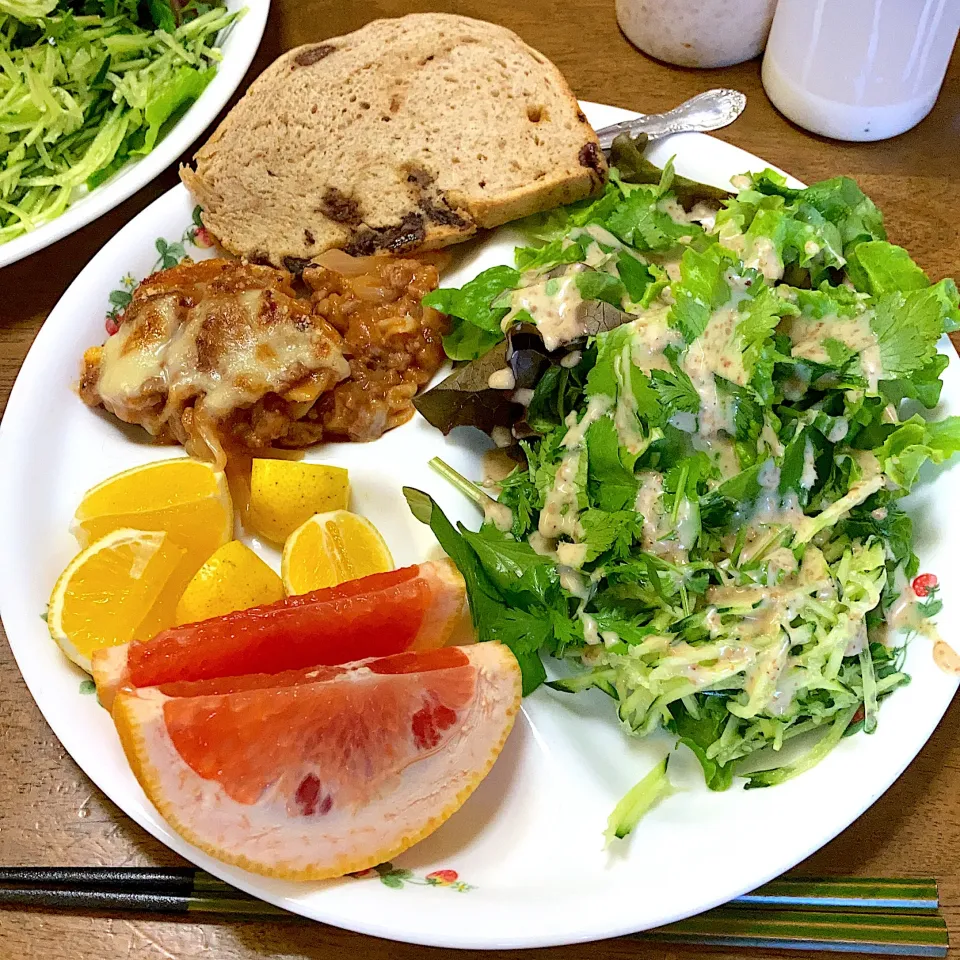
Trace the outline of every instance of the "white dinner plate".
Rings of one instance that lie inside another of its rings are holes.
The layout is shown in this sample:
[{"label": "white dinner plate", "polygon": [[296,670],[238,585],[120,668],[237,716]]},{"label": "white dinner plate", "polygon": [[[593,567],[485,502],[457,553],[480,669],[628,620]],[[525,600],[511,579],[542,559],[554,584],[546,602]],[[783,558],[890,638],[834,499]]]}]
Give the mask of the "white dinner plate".
[{"label": "white dinner plate", "polygon": [[247,7],[246,14],[228,28],[220,44],[223,56],[214,77],[198,98],[148,155],[126,165],[110,178],[72,203],[61,215],[32,231],[0,245],[0,268],[13,263],[60,240],[111,210],[155,178],[197,140],[215,118],[242,81],[261,41],[269,12],[270,0],[222,0],[230,11]]},{"label": "white dinner plate", "polygon": [[[179,185],[140,214],[100,251],[69,288],[36,339],[14,387],[0,433],[0,609],[11,646],[28,687],[54,732],[82,769],[129,816],[184,857],[241,889],[306,917],[377,936],[446,947],[493,948],[545,946],[615,936],[674,921],[734,898],[796,865],[852,822],[888,788],[927,741],[956,691],[957,681],[934,666],[930,642],[920,636],[910,644],[906,666],[914,681],[882,704],[877,733],[846,738],[819,766],[782,786],[753,791],[708,792],[692,755],[683,747],[672,756],[671,777],[682,789],[650,811],[620,850],[604,852],[602,834],[612,806],[672,745],[666,734],[631,740],[620,730],[609,700],[597,691],[572,697],[542,687],[524,702],[522,716],[492,772],[459,812],[437,832],[397,859],[393,874],[318,883],[272,881],[218,862],[186,843],[166,825],[145,797],[124,760],[112,723],[94,697],[79,693],[84,675],[61,655],[41,619],[54,580],[78,548],[67,527],[84,490],[117,471],[181,451],[149,444],[144,433],[86,408],[74,392],[82,351],[103,340],[108,297],[124,273],[139,279],[155,268],[155,238],[177,241],[191,222],[192,201]],[[430,533],[409,514],[399,488],[405,483],[430,491],[450,514],[476,526],[480,518],[426,463],[438,454],[467,475],[479,476],[482,445],[477,431],[458,431],[447,440],[419,417],[372,444],[318,446],[306,456],[350,468],[355,507],[382,530],[399,564],[421,560],[435,547]],[[931,475],[909,502],[923,569],[938,573],[944,586],[940,625],[946,636],[958,635],[960,572],[948,544],[960,542],[960,511],[955,510],[960,472]],[[656,145],[652,159],[661,163],[675,153],[678,172],[723,186],[733,174],[765,167],[763,161],[721,141],[693,133]],[[463,248],[443,283],[458,285],[486,266],[510,261],[517,234],[505,229]],[[955,365],[946,371],[941,413],[960,413],[960,376]],[[584,104],[596,127],[628,117],[625,110]],[[254,544],[276,566],[277,553]]]}]

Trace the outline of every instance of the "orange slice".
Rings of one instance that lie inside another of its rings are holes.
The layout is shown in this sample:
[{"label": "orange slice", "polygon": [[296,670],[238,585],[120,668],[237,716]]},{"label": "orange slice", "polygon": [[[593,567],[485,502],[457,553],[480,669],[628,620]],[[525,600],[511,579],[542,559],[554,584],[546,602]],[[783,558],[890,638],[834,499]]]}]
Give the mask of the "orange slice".
[{"label": "orange slice", "polygon": [[315,590],[334,586],[347,581],[393,569],[393,558],[385,541],[374,525],[368,519],[343,510],[314,515],[287,538],[282,555],[281,574],[286,592],[291,595],[303,594]]},{"label": "orange slice", "polygon": [[145,464],[115,475],[89,490],[84,496],[74,516],[74,531],[82,547],[116,529],[129,528],[147,531],[165,531],[185,552],[185,583],[215,551],[233,538],[233,509],[226,477],[209,464],[185,458],[177,458]]},{"label": "orange slice", "polygon": [[49,602],[47,621],[51,635],[68,657],[84,670],[91,672],[91,658],[95,651],[125,643],[143,634],[146,621],[159,622],[158,609],[173,608],[168,596],[171,582],[184,556],[184,551],[164,532],[122,529],[111,532],[93,543],[74,558],[58,579]]},{"label": "orange slice", "polygon": [[494,764],[513,725],[521,694],[519,666],[509,649],[496,643],[483,643],[331,667],[119,692],[114,705],[113,717],[132,769],[155,807],[184,838],[214,857],[263,875],[300,880],[324,879],[362,870],[393,858],[435,830],[461,806]]}]

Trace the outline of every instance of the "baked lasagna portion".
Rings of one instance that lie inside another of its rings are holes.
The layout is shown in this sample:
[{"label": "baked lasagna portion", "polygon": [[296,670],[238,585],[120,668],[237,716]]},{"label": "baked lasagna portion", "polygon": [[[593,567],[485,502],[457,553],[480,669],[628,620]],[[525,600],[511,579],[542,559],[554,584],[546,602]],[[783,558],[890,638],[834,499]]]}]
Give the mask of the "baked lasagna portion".
[{"label": "baked lasagna portion", "polygon": [[383,262],[383,258],[345,259],[341,265],[351,276],[319,267],[311,288],[296,289],[300,281],[287,271],[223,258],[185,264],[153,274],[136,288],[113,336],[84,354],[79,393],[88,406],[102,407],[125,422],[140,425],[161,442],[182,444],[190,455],[223,464],[231,454],[254,454],[272,447],[305,447],[327,438],[370,440],[413,415],[412,395],[442,364],[442,317],[418,303],[421,296],[437,285],[436,268],[413,261]]}]

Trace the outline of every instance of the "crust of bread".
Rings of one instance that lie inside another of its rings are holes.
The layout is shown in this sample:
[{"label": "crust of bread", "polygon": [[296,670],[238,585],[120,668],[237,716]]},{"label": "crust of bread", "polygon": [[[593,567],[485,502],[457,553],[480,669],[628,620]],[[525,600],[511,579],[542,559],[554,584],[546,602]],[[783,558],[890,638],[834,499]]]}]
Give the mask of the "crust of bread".
[{"label": "crust of bread", "polygon": [[478,231],[593,195],[606,181],[606,164],[595,135],[558,68],[505,27],[450,14],[413,14],[400,18],[374,21],[352,34],[296,48],[282,55],[255,81],[196,156],[196,168],[182,167],[179,175],[203,210],[203,223],[227,250],[251,260],[293,269],[332,247],[359,254],[437,249],[466,239]]}]

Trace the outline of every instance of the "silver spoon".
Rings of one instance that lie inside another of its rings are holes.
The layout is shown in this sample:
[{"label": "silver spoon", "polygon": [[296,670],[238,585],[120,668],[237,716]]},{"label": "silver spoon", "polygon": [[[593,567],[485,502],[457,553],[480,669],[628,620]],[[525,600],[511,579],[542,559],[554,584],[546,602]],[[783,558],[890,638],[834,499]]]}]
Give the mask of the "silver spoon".
[{"label": "silver spoon", "polygon": [[747,96],[735,90],[718,88],[696,95],[665,113],[641,116],[605,127],[597,131],[600,145],[604,151],[609,151],[615,137],[622,133],[635,136],[641,133],[647,134],[649,140],[655,140],[677,133],[698,131],[703,132],[716,130],[731,124],[744,110]]}]

